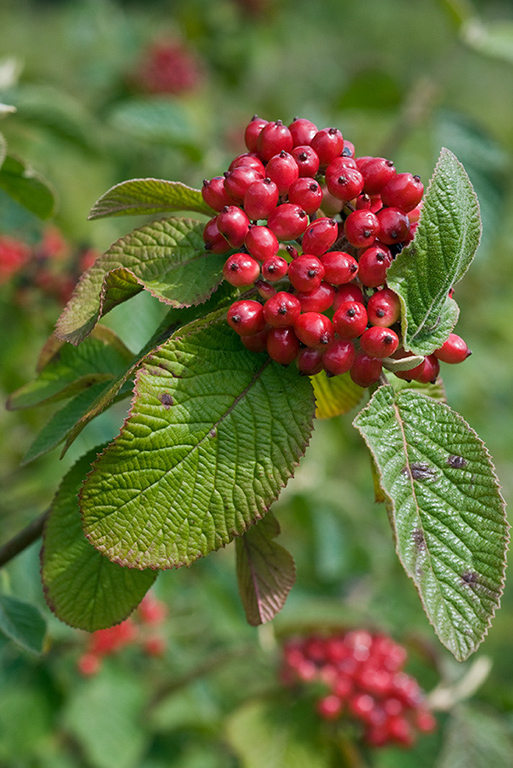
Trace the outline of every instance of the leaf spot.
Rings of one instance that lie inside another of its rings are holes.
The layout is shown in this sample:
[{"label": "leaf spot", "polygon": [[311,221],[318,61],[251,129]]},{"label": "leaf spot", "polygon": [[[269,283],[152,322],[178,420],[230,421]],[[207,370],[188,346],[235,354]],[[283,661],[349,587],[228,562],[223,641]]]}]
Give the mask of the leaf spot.
[{"label": "leaf spot", "polygon": [[467,460],[461,456],[455,455],[450,455],[447,460],[447,462],[451,467],[459,469],[465,467],[467,464]]},{"label": "leaf spot", "polygon": [[217,437],[217,430],[215,427],[211,429],[209,433],[209,436],[213,438]]},{"label": "leaf spot", "polygon": [[162,404],[165,408],[167,411],[174,403],[174,401],[172,397],[169,393],[162,393],[160,396],[160,400]]},{"label": "leaf spot", "polygon": [[426,545],[425,537],[423,531],[419,528],[417,528],[412,531],[411,537],[416,547],[420,550],[425,549]]},{"label": "leaf spot", "polygon": [[476,572],[472,571],[465,571],[461,576],[463,582],[468,585],[473,585],[477,584],[478,580],[478,575]]},{"label": "leaf spot", "polygon": [[435,479],[436,475],[436,470],[428,464],[424,462],[419,462],[410,466],[410,474],[412,479],[421,481],[422,480],[426,480]]}]

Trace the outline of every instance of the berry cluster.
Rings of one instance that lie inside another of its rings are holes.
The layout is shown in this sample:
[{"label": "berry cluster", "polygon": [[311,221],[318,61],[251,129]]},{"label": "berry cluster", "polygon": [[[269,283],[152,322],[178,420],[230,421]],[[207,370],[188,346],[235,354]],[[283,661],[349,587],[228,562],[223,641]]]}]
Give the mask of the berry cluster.
[{"label": "berry cluster", "polygon": [[85,676],[92,676],[98,673],[101,667],[102,659],[106,656],[116,654],[131,645],[139,644],[147,655],[154,656],[160,656],[165,652],[166,646],[165,636],[154,630],[163,623],[167,615],[167,609],[164,603],[148,593],[143,599],[137,610],[135,618],[130,617],[121,623],[111,627],[93,632],[89,637],[86,650],[80,656],[77,663],[79,672]]},{"label": "berry cluster", "polygon": [[406,650],[384,634],[373,634],[365,630],[357,630],[325,636],[312,636],[287,642],[283,649],[282,681],[286,684],[321,682],[328,686],[329,692],[317,701],[317,713],[324,719],[334,721],[346,716],[362,725],[364,741],[370,746],[379,747],[392,743],[408,747],[414,744],[418,732],[431,732],[436,726],[436,720],[423,701],[422,692],[416,680],[402,670],[407,657]]},{"label": "berry cluster", "polygon": [[[420,214],[424,187],[417,175],[398,173],[391,161],[380,157],[355,157],[354,145],[336,128],[319,129],[310,121],[297,117],[288,127],[279,120],[272,123],[254,116],[245,129],[246,152],[235,157],[225,174],[203,182],[202,194],[205,201],[217,214],[205,226],[203,237],[207,249],[215,253],[229,253],[222,273],[230,284],[243,289],[255,287],[260,298],[236,300],[228,311],[227,320],[249,350],[268,353],[274,361],[286,365],[295,361],[302,375],[314,375],[323,370],[331,376],[349,372],[354,383],[366,388],[380,379],[384,358],[408,356],[400,346],[399,327],[401,309],[399,298],[386,284],[387,270],[397,253],[413,239]],[[471,354],[464,341],[453,333],[445,345],[412,370],[396,373],[399,377],[428,383],[437,379],[440,360],[456,364]]]}]

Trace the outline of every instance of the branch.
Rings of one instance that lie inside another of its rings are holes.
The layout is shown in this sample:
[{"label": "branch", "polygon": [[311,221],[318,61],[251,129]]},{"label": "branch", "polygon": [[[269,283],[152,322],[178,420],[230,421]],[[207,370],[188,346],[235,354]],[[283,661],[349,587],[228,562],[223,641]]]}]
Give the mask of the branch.
[{"label": "branch", "polygon": [[48,509],[41,515],[30,523],[29,525],[0,547],[0,568],[1,568],[37,540],[42,534],[45,522],[49,514],[50,510]]}]

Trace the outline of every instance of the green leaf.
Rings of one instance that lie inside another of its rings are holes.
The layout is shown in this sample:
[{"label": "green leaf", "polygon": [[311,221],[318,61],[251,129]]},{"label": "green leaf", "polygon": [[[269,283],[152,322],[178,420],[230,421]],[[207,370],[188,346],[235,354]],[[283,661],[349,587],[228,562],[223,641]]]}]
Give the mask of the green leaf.
[{"label": "green leaf", "polygon": [[400,560],[419,592],[426,613],[442,643],[460,660],[467,658],[483,640],[502,595],[508,532],[503,501],[490,457],[482,442],[461,416],[446,405],[407,389],[395,394],[392,387],[381,387],[353,422],[366,441],[380,472],[380,483],[390,503],[390,515]]},{"label": "green leaf", "polygon": [[305,699],[292,700],[289,698],[281,697],[274,700],[253,700],[243,705],[230,716],[227,725],[227,739],[245,768],[323,768],[330,765],[328,741],[323,735],[317,718],[313,716],[311,700]]},{"label": "green leaf", "polygon": [[141,141],[162,145],[179,146],[190,145],[193,128],[185,110],[177,101],[173,101],[168,98],[157,96],[130,100],[115,105],[108,118],[109,122],[115,130],[125,133]]},{"label": "green leaf", "polygon": [[7,146],[3,134],[0,133],[0,169],[5,159],[7,150]]},{"label": "green leaf", "polygon": [[510,730],[507,724],[497,713],[474,706],[459,706],[454,711],[447,728],[445,743],[435,768],[504,768],[513,764],[513,746]]},{"label": "green leaf", "polygon": [[508,62],[513,64],[513,21],[505,19],[483,23],[479,18],[473,17],[462,28],[461,38],[467,45],[480,53],[490,57]]},{"label": "green leaf", "polygon": [[184,210],[193,211],[212,216],[214,211],[204,202],[200,191],[187,186],[182,183],[151,178],[127,180],[113,187],[97,200],[90,212],[88,219],[95,219],[111,216],[150,214]]},{"label": "green leaf", "polygon": [[25,650],[37,654],[42,653],[44,639],[46,632],[46,623],[41,613],[34,605],[11,596],[0,595],[0,632]]},{"label": "green leaf", "polygon": [[295,581],[295,568],[293,558],[287,550],[273,541],[280,532],[280,526],[270,511],[265,517],[236,540],[237,574],[239,591],[248,623],[254,627],[271,620],[282,608]]},{"label": "green leaf", "polygon": [[155,580],[157,574],[150,570],[143,571],[123,568],[104,557],[87,541],[82,528],[78,502],[78,494],[84,478],[97,454],[95,448],[81,458],[66,474],[52,502],[50,514],[45,525],[43,540],[41,575],[46,599],[53,612],[63,621],[70,625],[90,632],[113,625],[125,619],[140,602]]},{"label": "green leaf", "polygon": [[323,370],[322,372],[311,378],[313,386],[316,403],[316,418],[325,419],[344,414],[348,412],[359,403],[363,396],[364,390],[353,382],[348,373],[328,378]]},{"label": "green leaf", "polygon": [[138,568],[152,567],[165,568],[182,566],[223,546],[262,517],[292,474],[307,445],[312,429],[314,403],[311,385],[292,368],[285,369],[264,356],[247,351],[225,322],[225,309],[182,328],[149,356],[137,373],[132,410],[117,439],[98,458],[80,496],[84,523],[89,540],[112,560]]},{"label": "green leaf", "polygon": [[47,181],[24,162],[8,154],[0,167],[0,189],[4,190],[14,200],[42,219],[48,218],[54,213],[55,201],[54,193]]},{"label": "green leaf", "polygon": [[429,355],[446,341],[457,320],[459,310],[454,300],[447,296],[452,286],[461,279],[471,263],[480,240],[481,228],[478,202],[464,168],[449,150],[442,149],[435,171],[423,198],[422,214],[414,240],[397,257],[387,272],[387,285],[400,296],[402,308],[402,339],[404,348],[418,355]]},{"label": "green leaf", "polygon": [[125,369],[127,361],[133,359],[132,353],[123,345],[115,334],[107,329],[95,329],[95,333],[78,348],[60,341],[56,345],[52,345],[52,351],[43,361],[43,367],[35,380],[26,384],[15,392],[8,398],[7,407],[12,410],[31,407],[70,397],[96,384],[111,381],[121,369]]},{"label": "green leaf", "polygon": [[208,253],[205,249],[202,234],[204,224],[188,219],[176,219],[172,218],[154,222],[135,230],[115,243],[81,278],[73,296],[59,319],[56,332],[59,337],[76,344],[83,340],[90,332],[100,317],[144,288],[161,301],[174,307],[187,307],[205,302],[221,282],[225,255]]}]

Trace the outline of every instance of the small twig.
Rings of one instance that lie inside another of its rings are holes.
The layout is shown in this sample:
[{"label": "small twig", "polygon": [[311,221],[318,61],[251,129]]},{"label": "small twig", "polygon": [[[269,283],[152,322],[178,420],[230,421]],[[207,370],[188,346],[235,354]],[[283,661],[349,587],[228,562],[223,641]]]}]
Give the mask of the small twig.
[{"label": "small twig", "polygon": [[43,514],[38,517],[6,543],[0,547],[0,568],[7,564],[11,560],[32,544],[41,536],[45,522],[49,514],[50,510],[46,510]]}]

